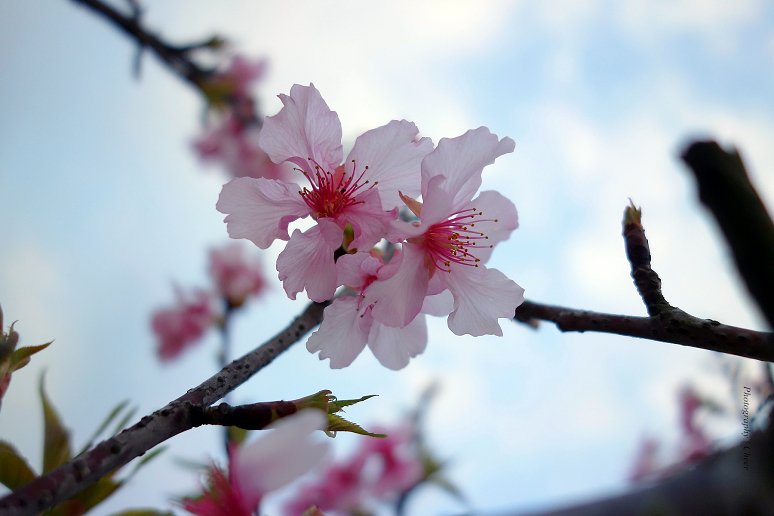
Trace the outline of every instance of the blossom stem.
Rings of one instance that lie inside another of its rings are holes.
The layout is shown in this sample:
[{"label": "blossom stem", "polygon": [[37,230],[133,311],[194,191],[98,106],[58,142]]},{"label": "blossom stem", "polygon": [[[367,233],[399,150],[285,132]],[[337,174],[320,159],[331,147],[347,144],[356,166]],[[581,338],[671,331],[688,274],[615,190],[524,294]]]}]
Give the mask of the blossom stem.
[{"label": "blossom stem", "polygon": [[322,321],[324,308],[331,302],[311,304],[283,331],[248,354],[230,363],[215,375],[162,408],[145,417],[119,434],[104,441],[65,464],[17,489],[0,500],[0,516],[33,516],[71,497],[91,484],[173,436],[205,423],[204,412],[207,407],[246,381],[310,331]]}]

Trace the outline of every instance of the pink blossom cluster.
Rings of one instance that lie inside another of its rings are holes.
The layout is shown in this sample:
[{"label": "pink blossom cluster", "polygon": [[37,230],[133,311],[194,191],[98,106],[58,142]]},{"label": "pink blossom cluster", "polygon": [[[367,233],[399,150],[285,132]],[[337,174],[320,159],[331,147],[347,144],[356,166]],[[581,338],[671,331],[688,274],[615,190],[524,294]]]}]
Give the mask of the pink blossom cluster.
[{"label": "pink blossom cluster", "polygon": [[184,509],[199,516],[251,516],[258,513],[261,501],[266,494],[282,487],[314,468],[321,462],[328,450],[328,443],[313,440],[310,435],[315,431],[327,428],[327,418],[321,410],[307,409],[294,415],[281,419],[269,427],[270,432],[250,444],[240,447],[233,444],[229,449],[229,466],[227,472],[214,464],[208,471],[208,484],[201,497],[184,499],[181,503]]},{"label": "pink blossom cluster", "polygon": [[666,477],[710,455],[714,450],[713,441],[699,423],[699,409],[712,405],[700,397],[692,386],[684,386],[678,393],[678,399],[680,411],[680,423],[681,435],[676,458],[671,465],[663,463],[659,456],[660,443],[656,438],[648,437],[643,439],[628,478],[633,482],[651,481]]},{"label": "pink blossom cluster", "polygon": [[329,464],[315,483],[302,486],[298,492],[285,507],[285,516],[301,516],[313,505],[326,514],[369,514],[364,509],[369,504],[378,500],[393,501],[421,481],[424,473],[423,467],[414,447],[412,428],[404,427],[386,431],[388,437],[380,439],[369,438],[364,441],[361,447],[349,461]]},{"label": "pink blossom cluster", "polygon": [[[330,110],[315,86],[294,85],[289,95],[279,95],[284,106],[278,114],[267,118],[257,141],[274,163],[291,163],[307,178],[308,186],[269,178],[236,178],[223,187],[216,209],[226,215],[227,231],[232,238],[246,238],[264,250],[277,239],[288,241],[275,264],[287,295],[293,300],[302,290],[317,303],[331,299],[341,285],[354,295],[337,299],[325,309],[323,324],[308,341],[308,349],[330,359],[331,368],[347,367],[367,344],[379,361],[388,368],[399,369],[424,350],[428,336],[423,315],[448,316],[448,326],[456,335],[503,335],[497,319],[512,317],[516,307],[523,301],[523,289],[498,270],[485,267],[494,247],[519,226],[515,205],[496,191],[478,192],[484,167],[514,149],[514,141],[507,137],[500,139],[483,126],[452,139],[443,138],[434,149],[430,138],[420,138],[416,125],[403,119],[360,134],[346,160],[343,156],[341,125],[337,114]],[[384,239],[401,247],[388,263],[374,247]],[[315,223],[309,230],[288,232],[289,223],[309,216]],[[405,205],[418,219],[412,223],[398,219],[398,210]]]},{"label": "pink blossom cluster", "polygon": [[288,169],[285,165],[273,163],[257,143],[261,128],[260,118],[256,113],[255,102],[250,92],[250,86],[264,75],[266,67],[265,60],[251,61],[237,55],[232,60],[228,68],[211,79],[210,88],[219,90],[228,101],[215,104],[219,108],[211,112],[204,134],[197,138],[193,146],[201,159],[207,162],[222,164],[233,177],[265,177],[275,179],[284,179],[288,174]]},{"label": "pink blossom cluster", "polygon": [[212,324],[224,324],[223,318],[229,314],[232,309],[242,306],[249,297],[257,297],[266,289],[266,283],[260,262],[245,257],[242,246],[237,243],[230,243],[224,247],[211,249],[209,272],[214,285],[211,290],[197,290],[187,293],[177,289],[177,304],[172,307],[163,308],[155,311],[152,317],[152,328],[158,339],[158,356],[163,361],[168,361],[179,356],[182,351],[199,341]]}]

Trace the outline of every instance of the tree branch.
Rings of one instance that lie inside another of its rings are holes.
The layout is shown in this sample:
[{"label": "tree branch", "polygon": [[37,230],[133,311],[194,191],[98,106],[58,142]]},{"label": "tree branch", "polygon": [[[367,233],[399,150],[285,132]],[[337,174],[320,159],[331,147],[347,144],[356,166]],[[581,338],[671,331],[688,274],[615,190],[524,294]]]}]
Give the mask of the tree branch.
[{"label": "tree branch", "polygon": [[[147,31],[140,25],[139,16],[140,12],[137,6],[133,8],[133,16],[126,16],[115,9],[99,0],[72,0],[87,7],[105,17],[139,44],[138,59],[143,49],[148,48],[152,50],[162,62],[196,88],[201,90],[201,84],[211,75],[212,70],[204,69],[187,57],[188,50],[204,45],[192,45],[176,47],[165,42],[155,35]],[[135,74],[139,68],[139,64],[135,62]]]},{"label": "tree branch", "polygon": [[588,331],[621,335],[677,344],[771,362],[774,362],[774,334],[725,325],[713,320],[697,318],[677,308],[673,308],[654,317],[641,317],[609,314],[548,305],[525,301],[515,312],[515,320],[533,325],[534,320],[554,322],[561,332],[584,332]]},{"label": "tree branch", "polygon": [[725,152],[715,141],[693,142],[681,157],[694,173],[698,186],[700,199],[714,215],[732,251],[738,269],[748,289],[761,309],[771,328],[774,328],[774,246],[774,225],[766,209],[750,181],[742,161],[737,151]]},{"label": "tree branch", "polygon": [[205,382],[125,430],[65,464],[21,487],[0,500],[0,516],[33,516],[71,497],[89,485],[173,436],[205,423],[204,413],[207,407],[247,380],[322,321],[324,309],[330,302],[320,303],[311,303],[305,310],[288,328],[245,356],[232,362]]},{"label": "tree branch", "polygon": [[537,320],[554,322],[561,332],[575,331],[580,332],[590,331],[622,335],[677,344],[770,362],[774,362],[774,334],[725,325],[713,320],[697,318],[669,304],[661,294],[661,281],[657,273],[651,269],[651,256],[647,239],[641,221],[641,211],[632,204],[624,211],[623,232],[627,254],[632,270],[631,275],[651,317],[642,317],[608,314],[541,304],[526,301],[516,309],[514,319],[537,328]]},{"label": "tree branch", "polygon": [[608,516],[629,515],[718,516],[774,515],[774,439],[774,427],[769,419],[766,430],[754,432],[748,441],[744,441],[732,448],[714,454],[702,460],[694,466],[648,486],[623,495],[559,510],[530,514],[530,516]]}]

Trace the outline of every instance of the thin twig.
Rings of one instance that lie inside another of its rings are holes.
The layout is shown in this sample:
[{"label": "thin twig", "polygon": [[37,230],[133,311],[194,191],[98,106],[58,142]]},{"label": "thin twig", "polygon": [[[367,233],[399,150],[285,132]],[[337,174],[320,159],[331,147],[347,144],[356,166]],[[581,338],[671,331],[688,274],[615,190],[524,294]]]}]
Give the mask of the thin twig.
[{"label": "thin twig", "polygon": [[516,309],[515,320],[527,323],[537,320],[553,322],[561,332],[584,332],[588,331],[615,334],[677,344],[735,355],[765,361],[774,362],[774,334],[725,325],[713,320],[697,318],[676,308],[653,317],[641,317],[609,314],[548,305],[526,301]]},{"label": "thin twig", "polygon": [[311,303],[300,316],[282,332],[250,353],[231,363],[205,382],[148,416],[143,417],[138,423],[115,436],[102,442],[82,455],[23,486],[0,500],[0,516],[33,516],[71,497],[89,485],[173,436],[205,423],[203,415],[205,409],[251,377],[322,321],[323,310],[330,302],[322,303]]},{"label": "thin twig", "polygon": [[[112,7],[99,0],[72,0],[83,5],[102,15],[132,38],[140,45],[140,49],[149,48],[157,55],[162,62],[199,90],[201,84],[211,75],[212,71],[203,68],[187,57],[187,50],[196,46],[177,47],[164,42],[157,36],[149,32],[142,27],[139,20],[139,7],[133,7],[133,16],[126,16]],[[135,70],[139,70],[139,64],[135,63]]]}]

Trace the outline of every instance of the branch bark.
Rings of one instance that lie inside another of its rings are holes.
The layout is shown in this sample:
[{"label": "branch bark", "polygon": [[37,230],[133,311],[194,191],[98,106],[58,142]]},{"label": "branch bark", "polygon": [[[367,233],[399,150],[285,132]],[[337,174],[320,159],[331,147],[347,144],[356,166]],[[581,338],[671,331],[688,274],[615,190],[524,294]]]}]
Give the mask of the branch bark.
[{"label": "branch bark", "polygon": [[84,454],[19,488],[0,500],[0,516],[33,516],[71,497],[89,485],[173,436],[205,423],[204,411],[209,406],[243,383],[316,326],[322,321],[324,309],[330,302],[320,303],[311,303],[299,317],[285,330],[250,353],[232,362],[206,381],[115,436],[102,442]]},{"label": "branch bark", "polygon": [[584,332],[588,331],[621,335],[677,344],[765,361],[774,362],[774,334],[725,325],[713,320],[697,318],[677,308],[662,311],[659,315],[648,317],[609,314],[542,304],[526,301],[515,311],[515,320],[533,325],[534,320],[552,321],[561,332]]},{"label": "branch bark", "polygon": [[712,212],[730,247],[740,274],[749,290],[769,323],[770,328],[774,328],[774,246],[774,225],[764,205],[750,181],[738,151],[726,152],[714,141],[693,142],[681,157],[694,173],[698,185],[700,201]]},{"label": "branch bark", "polygon": [[657,514],[676,516],[723,516],[774,515],[774,427],[769,419],[767,429],[753,433],[748,441],[743,441],[733,448],[713,454],[692,467],[651,485],[623,495],[558,510],[529,514],[529,516],[607,516]]}]

